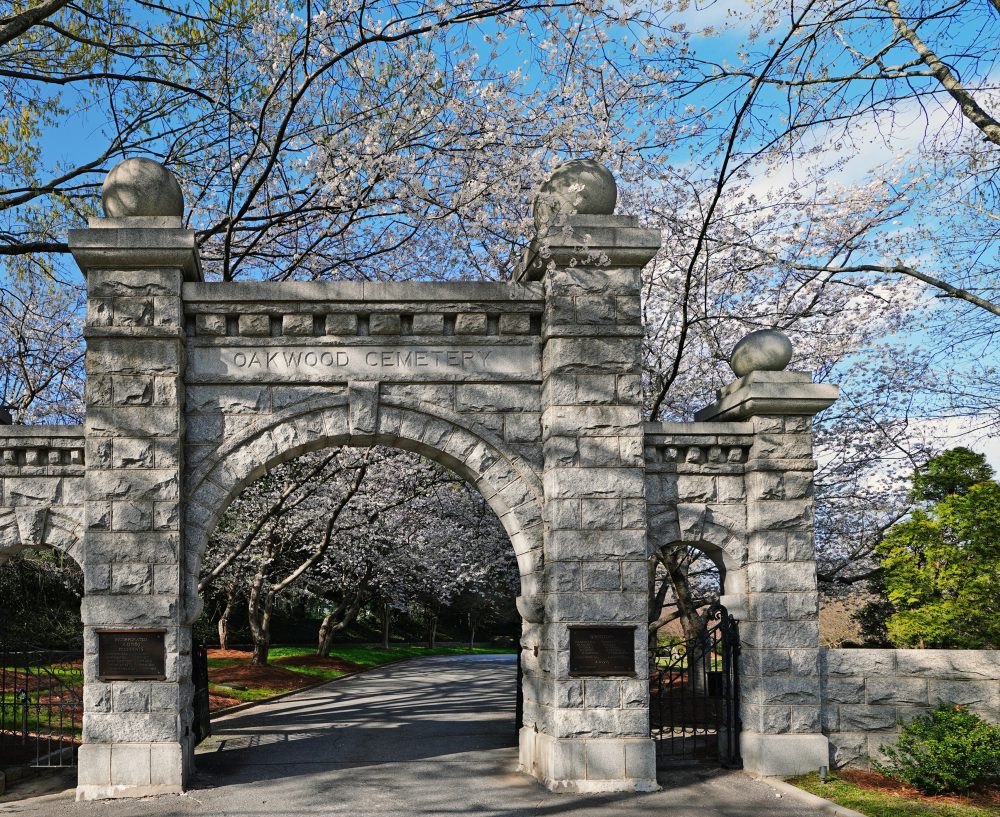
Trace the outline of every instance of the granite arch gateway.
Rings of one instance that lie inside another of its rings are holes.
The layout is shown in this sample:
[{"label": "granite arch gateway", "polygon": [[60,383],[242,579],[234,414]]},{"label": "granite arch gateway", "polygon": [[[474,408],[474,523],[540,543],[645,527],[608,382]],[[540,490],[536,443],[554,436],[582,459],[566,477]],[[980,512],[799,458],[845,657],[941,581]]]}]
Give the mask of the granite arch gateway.
[{"label": "granite arch gateway", "polygon": [[[576,212],[534,240],[514,283],[204,283],[195,236],[175,213],[99,217],[70,234],[70,247],[87,280],[86,420],[82,427],[0,427],[0,552],[48,545],[70,549],[85,571],[85,711],[77,796],[95,798],[183,791],[193,767],[191,645],[200,552],[215,520],[240,487],[279,460],[332,443],[397,445],[436,458],[479,486],[506,526],[520,563],[524,720],[520,736],[520,768],[555,790],[630,791],[656,788],[655,748],[650,735],[647,679],[648,557],[654,548],[679,542],[702,544],[726,567],[726,602],[742,621],[742,747],[747,768],[766,773],[794,773],[827,763],[828,743],[821,730],[817,602],[811,503],[811,416],[834,401],[837,387],[813,383],[806,373],[759,370],[746,372],[690,423],[646,423],[642,416],[640,273],[660,247],[660,233],[607,210],[603,195],[597,212]],[[98,668],[98,630],[153,629],[163,633],[166,665],[161,679],[102,680]],[[635,670],[597,677],[570,671],[570,629],[583,625],[624,627],[631,634]]]}]

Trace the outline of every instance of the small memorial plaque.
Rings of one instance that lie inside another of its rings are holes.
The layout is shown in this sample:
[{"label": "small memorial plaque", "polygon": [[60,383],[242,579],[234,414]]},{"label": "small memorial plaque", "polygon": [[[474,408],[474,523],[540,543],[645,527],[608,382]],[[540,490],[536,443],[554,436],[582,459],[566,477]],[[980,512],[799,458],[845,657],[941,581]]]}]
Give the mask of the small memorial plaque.
[{"label": "small memorial plaque", "polygon": [[571,626],[569,630],[570,640],[570,674],[589,676],[636,675],[634,646],[635,626]]},{"label": "small memorial plaque", "polygon": [[165,630],[98,630],[98,676],[100,680],[161,680],[165,678]]}]

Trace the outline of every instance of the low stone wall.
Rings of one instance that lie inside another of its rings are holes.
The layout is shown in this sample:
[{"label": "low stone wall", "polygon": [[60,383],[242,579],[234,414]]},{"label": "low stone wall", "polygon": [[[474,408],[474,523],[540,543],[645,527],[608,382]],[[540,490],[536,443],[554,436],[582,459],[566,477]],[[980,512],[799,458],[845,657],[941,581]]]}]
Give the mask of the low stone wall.
[{"label": "low stone wall", "polygon": [[881,745],[894,742],[901,724],[943,702],[963,705],[989,721],[1000,722],[1000,650],[821,649],[820,656],[822,711],[822,730],[830,739],[831,768],[869,767],[871,757],[877,757]]}]

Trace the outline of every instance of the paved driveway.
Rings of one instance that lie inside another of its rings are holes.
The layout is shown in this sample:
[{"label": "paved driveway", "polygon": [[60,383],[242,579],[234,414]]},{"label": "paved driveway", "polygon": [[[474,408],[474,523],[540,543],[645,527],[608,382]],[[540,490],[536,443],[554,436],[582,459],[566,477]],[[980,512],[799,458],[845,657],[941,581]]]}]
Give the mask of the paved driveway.
[{"label": "paved driveway", "polygon": [[776,795],[770,787],[737,773],[702,768],[675,771],[663,777],[664,791],[640,795],[555,795],[517,772],[513,714],[515,668],[513,656],[466,656],[422,659],[385,667],[213,722],[216,734],[199,748],[195,783],[189,794],[136,800],[76,803],[64,796],[0,805],[0,812],[49,817],[128,817],[152,815],[159,817],[292,817],[296,815],[456,817],[461,814],[488,817],[731,817],[804,817],[817,812]]}]

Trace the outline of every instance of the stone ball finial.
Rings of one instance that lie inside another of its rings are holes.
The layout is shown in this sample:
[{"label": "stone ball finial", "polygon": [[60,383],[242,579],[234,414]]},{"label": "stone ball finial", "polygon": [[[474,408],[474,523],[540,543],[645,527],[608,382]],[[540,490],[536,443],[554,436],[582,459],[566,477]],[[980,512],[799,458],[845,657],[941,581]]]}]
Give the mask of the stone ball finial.
[{"label": "stone ball finial", "polygon": [[182,216],[184,207],[183,193],[173,173],[160,163],[148,158],[137,157],[127,159],[116,165],[108,174],[102,187],[102,199],[105,215],[110,218],[119,218],[133,216]]},{"label": "stone ball finial", "polygon": [[613,214],[617,200],[617,183],[611,171],[603,165],[591,159],[579,159],[566,162],[557,167],[541,187],[534,203],[533,212],[536,228],[540,229],[552,223],[557,214],[608,215]]},{"label": "stone ball finial", "polygon": [[742,377],[755,371],[783,371],[791,360],[793,348],[789,338],[783,333],[775,329],[765,329],[749,333],[736,344],[730,356],[730,365],[737,377]]}]

